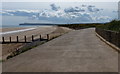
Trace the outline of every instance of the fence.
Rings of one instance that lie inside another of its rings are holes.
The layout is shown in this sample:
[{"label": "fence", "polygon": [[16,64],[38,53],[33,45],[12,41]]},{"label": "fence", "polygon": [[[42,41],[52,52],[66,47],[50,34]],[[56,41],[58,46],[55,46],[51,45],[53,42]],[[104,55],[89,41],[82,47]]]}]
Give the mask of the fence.
[{"label": "fence", "polygon": [[0,37],[0,42],[1,44],[12,43],[29,43],[33,42],[37,40],[38,42],[38,40],[42,41],[45,40],[49,40],[61,35],[65,33],[51,33],[49,34],[41,34],[33,35],[29,36],[31,35],[27,36],[29,35],[25,36],[21,36],[23,35],[17,36],[6,36]]},{"label": "fence", "polygon": [[100,29],[101,28],[96,28],[96,32],[107,41],[115,45],[120,48],[120,32],[116,32],[108,30]]},{"label": "fence", "polygon": [[26,37],[28,36],[23,36],[22,40],[19,36],[16,36],[14,40],[13,41],[11,35],[9,38],[8,36],[6,40],[6,37],[2,37],[2,39],[0,43],[4,44],[5,43],[27,43],[32,42],[39,39],[40,40],[49,40],[50,39],[50,35],[48,34],[44,35],[39,35],[35,36],[37,35],[33,35]]}]

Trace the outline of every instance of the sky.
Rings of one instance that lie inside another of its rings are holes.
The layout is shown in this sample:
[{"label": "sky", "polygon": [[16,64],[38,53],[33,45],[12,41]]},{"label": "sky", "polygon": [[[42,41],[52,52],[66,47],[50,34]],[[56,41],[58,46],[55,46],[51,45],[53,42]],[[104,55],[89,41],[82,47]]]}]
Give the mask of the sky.
[{"label": "sky", "polygon": [[[12,1],[6,0],[2,0],[2,10],[0,10],[0,16],[2,16],[2,25],[17,25],[21,23],[29,23],[33,22],[38,23],[70,23],[68,24],[75,23],[103,23],[108,22],[110,21],[118,18],[118,0],[114,0],[114,3],[113,0],[109,0],[109,3],[108,0],[104,0],[104,2],[101,1],[103,0],[96,0],[98,1],[92,0],[87,0],[87,2],[81,1],[79,0],[79,2],[71,0],[67,1],[57,0],[57,2],[51,2],[47,0],[43,0],[45,1],[43,2],[40,0],[35,0],[32,2],[30,2],[34,0],[30,0],[29,1],[28,3],[28,0],[24,0],[24,3],[22,0],[20,1],[22,2],[17,2],[17,0],[11,0]],[[38,1],[39,2],[34,2],[36,1]],[[18,0],[19,1],[21,0]]]},{"label": "sky", "polygon": [[2,2],[118,2],[120,0],[2,0]]}]

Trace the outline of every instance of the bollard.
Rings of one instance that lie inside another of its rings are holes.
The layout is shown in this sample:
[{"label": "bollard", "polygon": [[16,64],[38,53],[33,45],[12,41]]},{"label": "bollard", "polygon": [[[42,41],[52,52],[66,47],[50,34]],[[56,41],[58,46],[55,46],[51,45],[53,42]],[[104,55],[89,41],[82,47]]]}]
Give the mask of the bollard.
[{"label": "bollard", "polygon": [[25,42],[27,42],[26,37],[27,36],[24,36],[25,40]]},{"label": "bollard", "polygon": [[17,37],[17,42],[19,42],[18,35]]},{"label": "bollard", "polygon": [[47,40],[49,40],[49,34],[47,34]]},{"label": "bollard", "polygon": [[11,43],[11,37],[9,37],[10,41]]},{"label": "bollard", "polygon": [[120,49],[120,31],[118,34],[118,46]]},{"label": "bollard", "polygon": [[34,36],[32,34],[32,41],[34,41]]},{"label": "bollard", "polygon": [[41,36],[40,34],[40,41],[42,37]]},{"label": "bollard", "polygon": [[4,37],[2,37],[3,44],[5,42]]}]

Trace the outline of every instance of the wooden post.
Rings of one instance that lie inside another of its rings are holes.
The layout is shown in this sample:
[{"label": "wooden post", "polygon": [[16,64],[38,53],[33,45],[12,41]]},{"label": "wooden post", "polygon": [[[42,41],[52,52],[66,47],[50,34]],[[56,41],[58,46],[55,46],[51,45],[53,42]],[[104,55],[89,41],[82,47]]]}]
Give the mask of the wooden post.
[{"label": "wooden post", "polygon": [[47,34],[47,40],[49,40],[49,34]]},{"label": "wooden post", "polygon": [[17,42],[19,42],[18,35],[17,37]]},{"label": "wooden post", "polygon": [[34,36],[32,34],[32,41],[34,41]]},{"label": "wooden post", "polygon": [[11,43],[11,37],[9,37],[10,41]]},{"label": "wooden post", "polygon": [[25,42],[27,42],[26,37],[27,36],[24,36],[25,40]]},{"label": "wooden post", "polygon": [[2,37],[3,44],[5,42],[4,37]]},{"label": "wooden post", "polygon": [[42,37],[41,36],[40,34],[40,41]]},{"label": "wooden post", "polygon": [[119,30],[118,37],[118,46],[120,49],[120,32]]}]

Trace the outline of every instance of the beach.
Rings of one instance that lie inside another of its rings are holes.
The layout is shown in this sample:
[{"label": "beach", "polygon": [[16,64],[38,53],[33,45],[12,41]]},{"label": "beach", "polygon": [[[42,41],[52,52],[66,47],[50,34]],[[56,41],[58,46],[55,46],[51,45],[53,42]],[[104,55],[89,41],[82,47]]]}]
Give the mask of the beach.
[{"label": "beach", "polygon": [[5,28],[0,28],[0,32],[2,32],[13,31],[17,30],[26,29],[30,27],[24,28],[26,27],[13,27],[7,28],[9,27]]},{"label": "beach", "polygon": [[[27,38],[27,41],[31,41],[32,34],[34,36],[34,40],[35,39],[39,38],[40,35],[45,38],[47,33],[48,34],[51,34],[51,36],[55,36],[59,35],[63,33],[68,33],[66,32],[72,31],[70,29],[62,27],[52,26],[42,26],[40,27],[35,27],[21,28],[3,28],[2,31],[0,38],[1,43],[2,41],[2,37],[4,37],[5,41],[9,41],[9,37],[11,37],[11,41],[16,41],[16,37],[18,36],[19,37],[19,41],[24,42],[24,36],[28,37]],[[2,54],[1,54],[3,59],[5,59],[11,52],[15,50],[19,47],[25,44],[23,43],[9,43],[5,44],[0,44],[1,47],[2,45],[2,51],[1,49]]]},{"label": "beach", "polygon": [[[4,34],[2,34],[2,37],[4,37],[6,41],[9,41],[9,37],[11,37],[12,41],[16,41],[16,36],[18,36],[19,37],[19,40],[22,40],[24,38],[24,36],[31,37],[32,35],[38,35],[38,34],[46,34],[51,32],[54,31],[56,29],[56,27],[52,27],[52,26],[42,26],[42,27],[29,27],[29,28],[22,28],[20,29],[20,28],[14,28],[12,29],[10,28],[10,29],[6,29],[6,30],[4,30],[4,28],[3,28],[3,31],[5,31],[5,32],[1,32],[4,33]],[[12,33],[7,33],[8,31]],[[18,31],[18,32],[14,32],[14,31]],[[26,30],[25,32],[24,30]],[[6,32],[7,34],[5,34]],[[0,39],[2,39],[1,37]],[[31,29],[29,30],[29,29]],[[7,30],[7,32],[6,31]],[[18,30],[17,30],[18,29]],[[23,30],[23,31],[22,30]],[[2,40],[1,41],[2,41]]]}]

